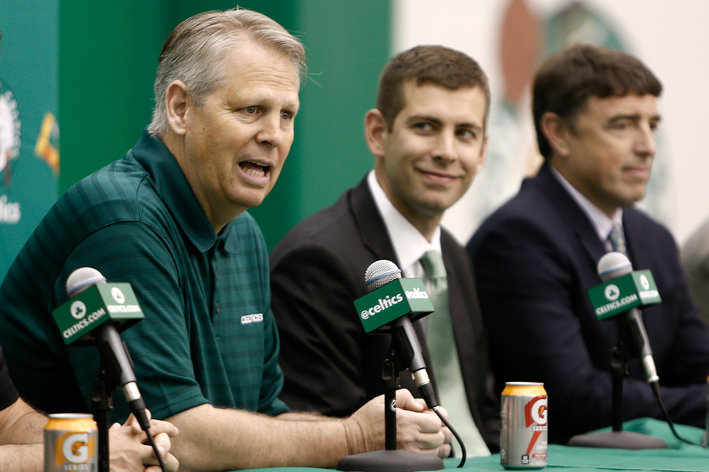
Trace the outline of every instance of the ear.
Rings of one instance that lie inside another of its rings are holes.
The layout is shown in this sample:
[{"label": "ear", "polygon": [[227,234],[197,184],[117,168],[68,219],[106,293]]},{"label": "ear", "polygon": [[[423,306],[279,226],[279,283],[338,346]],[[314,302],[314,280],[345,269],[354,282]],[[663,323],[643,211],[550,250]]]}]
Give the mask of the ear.
[{"label": "ear", "polygon": [[540,119],[540,128],[552,148],[552,153],[563,157],[568,155],[569,151],[567,143],[567,139],[569,131],[568,127],[565,121],[555,113],[549,112],[545,112]]},{"label": "ear", "polygon": [[188,93],[187,86],[182,81],[176,80],[169,84],[167,89],[165,98],[166,104],[166,116],[169,127],[176,135],[184,135],[186,130],[186,123],[188,104]]},{"label": "ear", "polygon": [[385,152],[385,143],[388,132],[385,120],[381,112],[377,109],[370,109],[365,116],[365,138],[370,151],[375,157],[379,158],[383,156]]}]

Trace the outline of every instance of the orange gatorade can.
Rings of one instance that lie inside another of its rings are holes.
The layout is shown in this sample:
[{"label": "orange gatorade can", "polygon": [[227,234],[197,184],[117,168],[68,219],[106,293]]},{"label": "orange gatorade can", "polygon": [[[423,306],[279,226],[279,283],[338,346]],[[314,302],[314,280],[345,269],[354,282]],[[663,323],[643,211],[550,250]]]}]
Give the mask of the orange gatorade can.
[{"label": "orange gatorade can", "polygon": [[501,465],[508,469],[537,469],[544,468],[547,464],[547,453],[548,439],[547,422],[548,418],[547,395],[542,383],[526,382],[506,382],[501,399],[501,438],[500,451]]},{"label": "orange gatorade can", "polygon": [[98,428],[91,414],[79,414],[63,413],[61,414],[49,414],[49,420],[44,431],[45,457],[45,472],[63,472],[67,471],[94,472],[98,471]]}]

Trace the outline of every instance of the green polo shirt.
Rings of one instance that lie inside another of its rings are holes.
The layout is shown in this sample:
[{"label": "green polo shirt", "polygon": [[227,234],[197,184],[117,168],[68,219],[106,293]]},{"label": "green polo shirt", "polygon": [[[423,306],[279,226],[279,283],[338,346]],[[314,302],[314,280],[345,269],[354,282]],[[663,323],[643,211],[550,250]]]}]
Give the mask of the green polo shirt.
[{"label": "green polo shirt", "polygon": [[[48,412],[87,410],[90,405],[90,390],[99,368],[97,347],[64,346],[50,311],[66,300],[66,276],[83,265],[96,268],[111,282],[130,282],[146,318],[122,333],[133,360],[139,388],[154,417],[164,418],[204,403],[277,415],[288,410],[278,398],[284,379],[277,363],[279,347],[277,330],[270,308],[270,289],[267,250],[259,227],[250,215],[243,213],[216,235],[176,161],[161,141],[146,134],[126,156],[82,180],[65,193],[40,223],[10,269],[0,289],[0,338],[11,374],[21,395],[39,408]],[[114,394],[117,421],[128,415],[121,394]]]}]

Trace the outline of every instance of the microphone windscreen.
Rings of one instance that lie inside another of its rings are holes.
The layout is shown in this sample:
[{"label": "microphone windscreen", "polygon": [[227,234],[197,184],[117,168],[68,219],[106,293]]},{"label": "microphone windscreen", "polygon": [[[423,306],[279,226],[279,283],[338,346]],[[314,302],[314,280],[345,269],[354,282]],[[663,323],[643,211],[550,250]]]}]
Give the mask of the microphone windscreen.
[{"label": "microphone windscreen", "polygon": [[388,260],[378,260],[371,264],[365,272],[365,284],[369,292],[373,291],[401,277],[401,271],[396,264]]},{"label": "microphone windscreen", "polygon": [[105,283],[106,279],[99,271],[94,268],[88,267],[81,267],[72,272],[67,279],[66,284],[67,296],[71,298],[89,288],[89,287],[98,283]]},{"label": "microphone windscreen", "polygon": [[632,272],[632,265],[628,258],[624,254],[617,252],[610,252],[603,255],[597,265],[598,274],[602,281],[606,282],[630,273]]}]

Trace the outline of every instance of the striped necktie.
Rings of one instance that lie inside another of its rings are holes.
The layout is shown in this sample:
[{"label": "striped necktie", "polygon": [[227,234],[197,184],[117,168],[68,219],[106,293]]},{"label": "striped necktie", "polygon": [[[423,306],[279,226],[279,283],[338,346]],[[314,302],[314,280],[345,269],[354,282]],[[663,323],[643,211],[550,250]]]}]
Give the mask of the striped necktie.
[{"label": "striped necktie", "polygon": [[612,247],[613,251],[621,253],[627,256],[627,252],[623,230],[620,224],[614,223],[612,228],[608,236],[608,239]]}]

